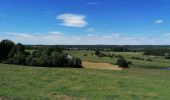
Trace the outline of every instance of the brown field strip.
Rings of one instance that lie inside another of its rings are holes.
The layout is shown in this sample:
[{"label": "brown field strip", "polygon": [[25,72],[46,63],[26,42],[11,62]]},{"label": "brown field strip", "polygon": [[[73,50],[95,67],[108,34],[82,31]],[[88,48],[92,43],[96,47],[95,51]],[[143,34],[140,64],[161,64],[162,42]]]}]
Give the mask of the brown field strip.
[{"label": "brown field strip", "polygon": [[123,69],[115,65],[113,65],[109,63],[101,63],[93,62],[89,62],[83,61],[82,64],[84,68],[90,68],[101,69],[114,70],[121,70]]}]

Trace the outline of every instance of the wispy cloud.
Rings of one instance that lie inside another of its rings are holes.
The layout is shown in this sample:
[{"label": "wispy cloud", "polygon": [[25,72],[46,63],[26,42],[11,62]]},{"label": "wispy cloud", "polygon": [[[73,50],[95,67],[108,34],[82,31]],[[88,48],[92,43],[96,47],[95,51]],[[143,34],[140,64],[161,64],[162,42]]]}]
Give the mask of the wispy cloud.
[{"label": "wispy cloud", "polygon": [[61,20],[63,22],[59,25],[62,25],[70,27],[78,27],[76,28],[84,27],[88,24],[86,20],[85,21],[86,17],[84,15],[74,14],[62,14],[58,16],[57,15],[57,20]]},{"label": "wispy cloud", "polygon": [[164,33],[166,34],[162,34],[165,36],[170,36],[170,33]]},{"label": "wispy cloud", "polygon": [[64,33],[56,31],[52,31],[47,33],[50,33],[48,34],[59,35],[64,35]]},{"label": "wispy cloud", "polygon": [[88,2],[87,5],[95,5],[102,4],[104,2]]},{"label": "wispy cloud", "polygon": [[94,32],[95,30],[95,28],[89,28],[88,27],[87,32]]},{"label": "wispy cloud", "polygon": [[25,33],[9,32],[4,32],[1,34],[0,35],[0,40],[5,39],[9,39],[14,41],[18,43],[19,42],[26,44],[54,44],[61,43],[60,40],[60,39],[64,34],[65,33],[54,31],[52,31],[47,33],[43,33],[39,34],[41,33],[33,34]]},{"label": "wispy cloud", "polygon": [[69,35],[68,33],[64,33],[56,31],[51,31],[51,32],[40,34],[33,34],[23,33],[9,32],[5,32],[2,34],[0,34],[0,40],[5,39],[9,39],[16,42],[20,42],[26,44],[42,44],[53,45],[57,44],[82,45],[93,45],[97,44],[114,45],[146,45],[150,44],[155,45],[170,44],[170,39],[169,41],[170,35],[169,33],[163,34],[159,36],[139,35],[135,35],[131,36],[121,33],[102,34],[93,34],[75,35]]},{"label": "wispy cloud", "polygon": [[4,34],[10,36],[14,36],[24,38],[34,38],[34,36],[26,33],[20,33],[8,32],[4,32]]},{"label": "wispy cloud", "polygon": [[163,23],[163,20],[162,19],[158,19],[154,21],[155,24],[159,24]]},{"label": "wispy cloud", "polygon": [[56,16],[56,11],[50,10],[51,11],[46,11],[44,12],[45,16],[53,18]]}]

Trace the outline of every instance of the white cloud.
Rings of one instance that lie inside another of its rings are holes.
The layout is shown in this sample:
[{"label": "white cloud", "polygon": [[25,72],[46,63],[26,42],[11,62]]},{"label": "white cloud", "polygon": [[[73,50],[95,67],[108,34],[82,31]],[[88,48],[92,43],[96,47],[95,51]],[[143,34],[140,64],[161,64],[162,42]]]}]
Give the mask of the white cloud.
[{"label": "white cloud", "polygon": [[157,21],[156,19],[154,23],[156,24],[160,24],[163,23],[163,20],[159,19]]},{"label": "white cloud", "polygon": [[59,35],[64,35],[64,33],[56,31],[52,31],[47,33],[50,33],[48,34]]},{"label": "white cloud", "polygon": [[104,2],[88,2],[87,5],[95,5],[102,4]]},{"label": "white cloud", "polygon": [[58,16],[57,15],[57,19],[62,21],[61,25],[67,26],[70,27],[78,27],[76,28],[84,27],[88,24],[85,19],[86,17],[84,15],[74,14],[62,14]]}]

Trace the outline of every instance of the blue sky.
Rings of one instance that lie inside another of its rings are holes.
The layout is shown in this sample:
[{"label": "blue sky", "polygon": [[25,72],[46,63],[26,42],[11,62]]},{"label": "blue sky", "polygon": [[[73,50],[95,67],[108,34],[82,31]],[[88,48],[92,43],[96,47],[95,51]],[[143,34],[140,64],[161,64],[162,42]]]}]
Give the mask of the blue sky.
[{"label": "blue sky", "polygon": [[166,44],[170,44],[170,0],[0,0],[0,40],[4,39],[8,39],[26,44],[94,44],[133,45],[149,45]]}]

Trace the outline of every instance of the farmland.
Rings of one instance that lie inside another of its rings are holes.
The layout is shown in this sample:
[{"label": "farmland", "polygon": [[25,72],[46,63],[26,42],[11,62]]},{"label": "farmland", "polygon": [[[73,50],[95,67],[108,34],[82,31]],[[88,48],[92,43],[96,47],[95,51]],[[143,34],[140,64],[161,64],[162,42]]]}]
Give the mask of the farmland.
[{"label": "farmland", "polygon": [[[105,52],[108,53],[112,54],[113,53],[115,55],[121,55],[125,58],[133,63],[134,64],[130,66],[132,67],[135,68],[155,68],[157,69],[170,67],[170,63],[169,59],[164,59],[164,57],[159,56],[155,56],[143,55],[143,52]],[[100,62],[104,62],[109,63],[116,64],[117,58],[103,57],[99,57],[94,54],[94,51],[84,51],[86,50],[82,51],[78,50],[76,51],[66,51],[67,53],[80,58],[85,61]],[[87,56],[84,56],[84,54],[87,54]]]}]

